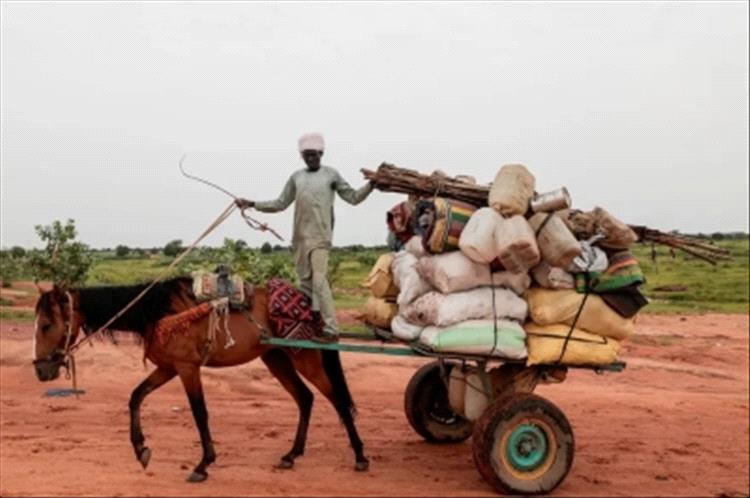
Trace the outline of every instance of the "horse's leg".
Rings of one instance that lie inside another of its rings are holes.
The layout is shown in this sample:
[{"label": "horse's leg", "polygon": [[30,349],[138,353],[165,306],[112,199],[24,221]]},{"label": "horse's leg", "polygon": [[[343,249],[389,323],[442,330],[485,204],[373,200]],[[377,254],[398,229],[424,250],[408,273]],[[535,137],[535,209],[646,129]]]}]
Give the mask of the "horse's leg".
[{"label": "horse's leg", "polygon": [[141,429],[140,416],[140,407],[142,402],[148,394],[154,391],[173,378],[177,374],[174,370],[168,367],[158,367],[140,384],[133,391],[129,402],[131,442],[137,458],[145,470],[149,462],[151,455],[150,449],[144,445],[145,439]]},{"label": "horse's leg", "polygon": [[316,386],[319,391],[332,403],[346,429],[350,442],[355,454],[355,470],[360,471],[366,471],[369,467],[369,460],[364,456],[363,443],[360,438],[354,422],[354,405],[345,380],[337,351],[326,351],[304,350],[292,356],[292,361],[299,372],[307,379]]},{"label": "horse's leg", "polygon": [[295,458],[304,454],[308,428],[314,397],[312,392],[307,387],[297,373],[289,356],[281,350],[273,349],[264,354],[261,358],[271,372],[279,381],[286,390],[291,394],[298,406],[299,412],[299,418],[297,430],[293,445],[290,451],[281,458],[276,468],[288,469],[293,467]]},{"label": "horse's leg", "polygon": [[178,363],[175,367],[185,389],[198,430],[199,430],[203,452],[202,458],[187,480],[190,482],[200,482],[205,480],[209,476],[206,470],[209,465],[215,461],[216,456],[210,434],[208,424],[208,414],[203,393],[200,375],[200,365],[189,363]]}]

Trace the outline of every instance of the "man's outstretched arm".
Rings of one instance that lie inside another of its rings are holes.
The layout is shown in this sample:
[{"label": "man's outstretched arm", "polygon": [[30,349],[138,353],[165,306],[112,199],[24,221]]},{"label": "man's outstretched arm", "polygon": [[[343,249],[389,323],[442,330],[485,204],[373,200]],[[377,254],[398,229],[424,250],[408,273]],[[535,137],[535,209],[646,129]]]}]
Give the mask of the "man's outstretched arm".
[{"label": "man's outstretched arm", "polygon": [[371,182],[369,182],[356,191],[343,179],[339,173],[337,172],[335,182],[335,190],[342,199],[353,205],[357,205],[366,199],[373,190],[373,186]]},{"label": "man's outstretched arm", "polygon": [[285,210],[295,199],[296,191],[296,187],[293,178],[290,177],[281,193],[277,199],[269,201],[259,201],[255,202],[242,199],[237,200],[240,207],[253,207],[259,211],[264,212],[277,212]]}]

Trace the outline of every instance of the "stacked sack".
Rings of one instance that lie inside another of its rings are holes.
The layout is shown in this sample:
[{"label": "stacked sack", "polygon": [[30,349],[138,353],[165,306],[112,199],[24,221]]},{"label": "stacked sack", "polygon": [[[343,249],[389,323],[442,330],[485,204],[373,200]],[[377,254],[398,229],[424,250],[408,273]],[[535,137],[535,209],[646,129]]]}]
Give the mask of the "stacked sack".
[{"label": "stacked sack", "polygon": [[[500,169],[489,192],[488,207],[481,208],[439,197],[418,200],[413,206],[408,241],[402,230],[400,250],[389,255],[392,284],[398,289],[394,304],[384,296],[378,297],[390,305],[390,327],[396,337],[406,341],[416,341],[438,352],[474,353],[516,359],[527,358],[527,364],[558,363],[572,365],[599,365],[614,362],[622,340],[632,334],[636,312],[648,302],[638,289],[645,280],[629,248],[637,239],[629,227],[598,206],[591,212],[570,209],[570,197],[564,188],[547,194],[536,195],[534,176],[522,165],[506,165]],[[375,266],[384,266],[388,260],[384,259]]]},{"label": "stacked sack", "polygon": [[373,326],[384,329],[389,329],[391,321],[398,311],[396,301],[399,295],[399,287],[395,284],[391,270],[391,266],[394,259],[394,253],[388,253],[380,256],[368,276],[364,281],[362,285],[370,290],[371,295],[366,302],[363,313],[365,322]]},{"label": "stacked sack", "polygon": [[[489,355],[507,358],[521,359],[526,357],[525,334],[521,325],[527,317],[528,307],[522,295],[529,288],[531,280],[527,273],[516,274],[503,270],[494,271],[489,264],[478,263],[458,249],[461,234],[476,215],[473,207],[466,217],[466,206],[459,204],[459,210],[451,211],[457,204],[451,203],[449,208],[432,211],[438,215],[428,220],[424,219],[425,211],[415,211],[424,217],[418,220],[422,231],[406,243],[403,250],[396,254],[391,268],[394,279],[401,291],[397,299],[399,310],[391,323],[391,329],[396,337],[406,341],[417,341],[434,351]],[[429,202],[439,206],[449,204],[439,198]],[[423,237],[428,237],[431,242],[425,243]]]}]

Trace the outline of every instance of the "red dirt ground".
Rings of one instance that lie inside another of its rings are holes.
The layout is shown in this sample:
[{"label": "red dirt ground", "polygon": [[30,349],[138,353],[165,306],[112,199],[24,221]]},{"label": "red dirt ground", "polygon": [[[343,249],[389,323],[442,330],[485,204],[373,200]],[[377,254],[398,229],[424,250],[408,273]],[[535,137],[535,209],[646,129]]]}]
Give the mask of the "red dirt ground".
[{"label": "red dirt ground", "polygon": [[[403,414],[402,395],[410,376],[425,360],[345,353],[342,360],[359,409],[358,425],[372,463],[369,473],[355,473],[345,433],[329,404],[317,396],[306,453],[292,471],[274,470],[277,459],[290,448],[298,413],[291,399],[259,361],[232,369],[204,371],[204,382],[218,458],[204,484],[189,484],[183,481],[199,458],[200,449],[189,408],[178,381],[172,382],[146,400],[143,412],[144,430],[153,455],[148,471],[140,469],[129,444],[127,403],[131,391],[145,375],[138,346],[99,342],[78,354],[79,385],[88,392],[79,399],[42,397],[47,388],[70,386],[64,378],[45,384],[37,382],[30,364],[32,326],[3,321],[0,333],[0,495],[269,495],[494,495],[473,467],[469,442],[448,446],[427,445],[410,428]],[[576,456],[571,473],[555,494],[597,496],[632,495],[748,495],[748,315],[707,315],[685,317],[644,316],[639,319],[637,335],[627,342],[620,358],[629,362],[625,373],[598,375],[588,371],[571,371],[563,384],[542,386],[536,391],[561,407],[575,428]]]}]

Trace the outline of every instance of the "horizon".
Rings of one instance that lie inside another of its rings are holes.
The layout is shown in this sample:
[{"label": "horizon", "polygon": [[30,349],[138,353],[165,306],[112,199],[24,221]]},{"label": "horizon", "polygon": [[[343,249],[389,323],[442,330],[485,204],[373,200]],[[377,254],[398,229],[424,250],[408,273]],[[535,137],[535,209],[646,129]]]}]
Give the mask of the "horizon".
[{"label": "horizon", "polygon": [[[726,241],[750,239],[750,233],[742,231],[733,231],[706,233],[689,233],[677,231],[672,231],[678,234],[687,236],[717,241],[728,240]],[[171,239],[161,245],[149,246],[135,246],[119,243],[108,246],[92,246],[87,244],[88,250],[100,252],[114,252],[119,245],[125,246],[131,251],[148,251],[157,250],[162,251],[165,245],[176,240],[179,240],[184,246],[191,241],[179,239]],[[361,244],[342,244],[334,246],[331,250],[367,250],[388,248],[386,243],[369,245]],[[256,246],[247,244],[247,248],[253,250],[260,250],[265,244],[269,244],[273,251],[290,251],[292,246],[279,242],[273,243],[269,241],[265,241]],[[13,246],[0,246],[0,250],[4,251],[8,251],[15,247],[20,247],[27,251],[44,248],[42,244],[38,243],[37,245],[29,247],[21,246],[17,245]],[[223,241],[222,243],[214,244],[205,244],[197,245],[195,249],[217,249],[222,247]],[[86,241],[77,236],[76,241],[86,244]],[[230,240],[235,241],[240,240],[246,242],[241,238]],[[714,236],[722,237],[715,239]],[[130,257],[132,253],[125,257]],[[638,242],[635,244],[642,244]]]}]

